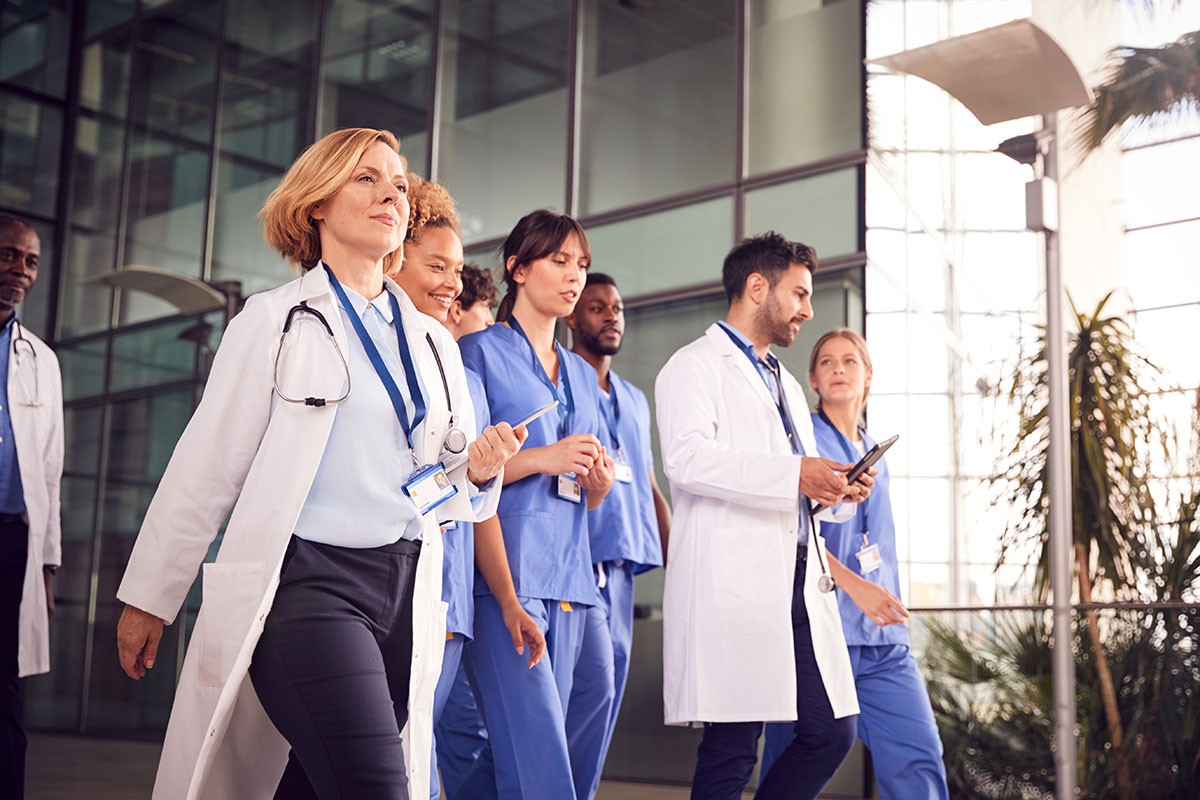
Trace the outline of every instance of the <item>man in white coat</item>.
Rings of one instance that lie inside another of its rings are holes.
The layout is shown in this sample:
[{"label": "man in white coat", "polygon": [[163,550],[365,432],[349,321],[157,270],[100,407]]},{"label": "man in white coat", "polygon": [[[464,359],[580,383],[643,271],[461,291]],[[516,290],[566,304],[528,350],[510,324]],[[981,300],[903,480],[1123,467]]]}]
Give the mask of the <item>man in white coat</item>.
[{"label": "man in white coat", "polygon": [[61,378],[55,354],[38,338],[21,326],[15,311],[37,280],[40,252],[40,238],[30,225],[10,215],[0,215],[0,506],[0,798],[23,798],[26,738],[21,727],[20,677],[49,672],[49,618],[53,611],[53,577],[61,558],[60,487],[63,459],[63,436]]},{"label": "man in white coat", "polygon": [[662,456],[675,508],[664,592],[664,695],[666,724],[704,726],[692,788],[694,800],[739,799],[754,767],[763,721],[798,721],[795,739],[759,784],[758,800],[815,798],[849,751],[856,734],[857,698],[827,561],[808,510],[811,501],[828,506],[865,499],[872,481],[846,485],[847,465],[819,458],[801,387],[770,352],[770,345],[791,346],[802,323],[812,318],[812,275],[818,265],[813,249],[772,232],[740,242],[724,260],[723,283],[730,304],[727,316],[670,358],[656,380],[656,405]]}]

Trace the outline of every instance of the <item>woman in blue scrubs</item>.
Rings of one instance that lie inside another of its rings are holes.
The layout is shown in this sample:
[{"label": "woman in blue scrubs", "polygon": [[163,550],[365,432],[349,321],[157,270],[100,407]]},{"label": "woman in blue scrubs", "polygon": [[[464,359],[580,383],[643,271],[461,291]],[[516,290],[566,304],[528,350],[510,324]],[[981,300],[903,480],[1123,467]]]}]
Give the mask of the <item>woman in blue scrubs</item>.
[{"label": "woman in blue scrubs", "polygon": [[[908,612],[901,601],[895,527],[889,492],[890,475],[885,460],[878,461],[874,489],[851,520],[837,524],[823,522],[821,531],[826,543],[861,710],[857,734],[870,751],[878,789],[883,800],[943,800],[948,797],[941,744],[925,685],[909,648]],[[812,416],[819,455],[850,463],[858,461],[875,442],[859,424],[870,386],[872,369],[866,342],[855,332],[841,327],[823,335],[812,350],[808,380],[819,396],[818,409]],[[791,738],[791,724],[768,724],[763,759],[764,773]]]},{"label": "woman in blue scrubs", "polygon": [[[576,787],[568,750],[565,720],[590,605],[596,596],[587,525],[587,510],[598,506],[614,481],[614,465],[599,439],[599,390],[592,366],[554,341],[555,323],[572,312],[584,286],[590,255],[583,228],[573,218],[541,209],[520,219],[502,248],[508,294],[501,303],[498,324],[459,341],[465,364],[482,379],[492,420],[519,421],[555,400],[560,405],[530,424],[524,448],[507,466],[498,511],[499,529],[476,529],[476,563],[482,579],[476,582],[475,638],[466,650],[466,661],[488,729],[500,798],[575,800]],[[532,632],[525,627],[530,617],[545,636],[547,659],[524,653]]]}]

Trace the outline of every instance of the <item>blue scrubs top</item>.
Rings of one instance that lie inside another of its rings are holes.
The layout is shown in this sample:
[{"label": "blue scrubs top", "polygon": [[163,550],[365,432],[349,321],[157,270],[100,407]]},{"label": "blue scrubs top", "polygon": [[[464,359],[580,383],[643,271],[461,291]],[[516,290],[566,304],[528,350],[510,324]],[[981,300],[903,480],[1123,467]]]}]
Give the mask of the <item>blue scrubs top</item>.
[{"label": "blue scrubs top", "polygon": [[[583,605],[595,604],[596,593],[589,542],[585,491],[581,504],[558,498],[556,477],[535,474],[504,486],[497,509],[516,593],[522,597],[558,600]],[[556,399],[543,381],[544,371],[524,338],[506,325],[498,324],[459,340],[464,364],[482,380],[487,400],[490,423],[515,423]],[[580,357],[560,346],[559,393],[564,394],[563,374],[568,375],[574,406],[570,427],[563,435],[587,433],[600,437],[599,390],[594,369]],[[530,424],[525,449],[552,444],[560,439],[559,422],[564,409],[560,406]],[[491,594],[484,580],[477,575],[475,595]]]},{"label": "blue scrubs top", "polygon": [[[443,600],[448,603],[446,626],[447,632],[460,634],[469,639],[473,637],[474,601],[474,536],[472,523],[460,521],[443,535]],[[483,384],[478,375],[468,368],[465,373],[477,424],[477,436],[488,426],[488,406]]]},{"label": "blue scrubs top", "polygon": [[[650,482],[653,466],[650,432],[650,410],[645,396],[639,389],[610,371],[610,393],[607,398],[601,391],[600,439],[616,460],[618,447],[633,473],[633,483],[616,482],[599,507],[587,513],[592,558],[596,563],[621,559],[631,563],[636,574],[662,565],[661,545]],[[615,422],[617,429],[615,438],[610,428],[610,421]]]},{"label": "blue scrubs top", "polygon": [[[866,529],[870,543],[879,545],[881,563],[879,569],[863,577],[888,589],[897,597],[901,597],[895,527],[889,492],[890,476],[885,457],[875,464],[878,471],[873,489],[867,500],[857,506],[855,517],[843,523],[821,522],[821,530],[828,551],[849,569],[862,576],[861,567],[856,554],[863,546],[862,532]],[[909,644],[909,626],[900,624],[881,627],[865,615],[845,592],[837,591],[837,595],[847,646]],[[858,462],[859,457],[851,441],[818,413],[812,413],[812,420],[818,450],[821,456],[848,463]],[[864,432],[860,430],[867,450],[877,443]]]}]

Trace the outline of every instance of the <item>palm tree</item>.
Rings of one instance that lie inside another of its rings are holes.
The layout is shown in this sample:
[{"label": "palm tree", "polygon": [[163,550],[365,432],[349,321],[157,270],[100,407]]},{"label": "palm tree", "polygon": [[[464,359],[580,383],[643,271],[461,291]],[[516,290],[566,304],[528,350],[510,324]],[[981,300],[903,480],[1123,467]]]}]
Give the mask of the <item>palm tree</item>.
[{"label": "palm tree", "polygon": [[[1111,293],[1088,315],[1073,309],[1078,330],[1072,337],[1068,357],[1070,404],[1075,575],[1080,603],[1089,604],[1099,600],[1146,602],[1150,577],[1164,554],[1176,544],[1161,528],[1160,514],[1149,487],[1153,461],[1171,458],[1172,445],[1152,408],[1152,393],[1159,381],[1157,368],[1135,350],[1128,327],[1120,317],[1104,315]],[[1049,528],[1047,388],[1046,354],[1043,348],[1015,370],[1007,385],[1008,399],[1016,406],[1021,420],[1016,440],[1003,461],[996,481],[1013,511],[1015,520],[1001,539],[1000,564],[1011,551],[1035,551],[1033,585],[1041,601],[1049,595]],[[1116,768],[1116,781],[1125,800],[1134,796],[1118,693],[1098,613],[1091,609],[1084,614],[1087,644]]]},{"label": "palm tree", "polygon": [[[1119,47],[1112,52],[1112,64],[1107,77],[1102,84],[1094,88],[1094,99],[1083,115],[1079,143],[1086,152],[1096,149],[1112,132],[1131,120],[1141,123],[1165,120],[1185,112],[1200,110],[1200,30],[1184,34],[1176,41],[1157,47]],[[1168,5],[1179,5],[1183,0],[1175,0]]]}]

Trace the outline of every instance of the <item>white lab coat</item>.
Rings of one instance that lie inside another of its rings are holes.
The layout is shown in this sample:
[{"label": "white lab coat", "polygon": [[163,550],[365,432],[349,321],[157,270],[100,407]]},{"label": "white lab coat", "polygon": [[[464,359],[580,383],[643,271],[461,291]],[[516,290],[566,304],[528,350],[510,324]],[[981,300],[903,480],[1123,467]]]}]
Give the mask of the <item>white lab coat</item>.
[{"label": "white lab coat", "polygon": [[[666,724],[748,721],[790,721],[796,719],[796,689],[791,610],[800,498],[798,488],[801,459],[793,454],[773,398],[760,374],[724,331],[714,323],[703,336],[672,355],[656,380],[656,408],[664,469],[671,486],[674,511],[664,589],[664,703]],[[832,594],[817,591],[819,537],[811,537],[804,592],[820,674],[836,718],[858,713],[857,699],[836,600]],[[785,368],[783,376],[784,389],[805,453],[816,456],[817,450],[801,387]]]},{"label": "white lab coat", "polygon": [[[288,746],[265,715],[246,673],[276,590],[283,554],[321,459],[338,405],[332,403],[320,408],[284,402],[272,390],[281,330],[290,308],[303,301],[326,316],[342,353],[348,353],[348,338],[325,270],[318,268],[277,289],[254,296],[229,325],[213,365],[203,399],[178,444],[147,513],[118,594],[120,600],[172,622],[227,511],[234,505],[215,563],[203,565],[203,599],[177,689],[154,789],[155,800],[209,799],[246,800],[271,797],[285,765]],[[441,599],[442,547],[438,522],[427,515],[414,592],[412,676],[410,684],[409,723],[403,735],[411,797],[428,796],[433,691],[440,673],[446,605]],[[428,415],[415,445],[422,464],[438,459],[449,420],[438,369],[424,336],[431,334],[441,356],[461,429],[476,430],[460,354],[449,333],[437,322],[417,312],[407,295],[389,278],[384,283],[400,303],[405,330],[428,400]],[[280,389],[290,397],[340,398],[347,380],[345,367],[323,328],[307,314],[297,314],[278,360]],[[464,464],[450,474],[460,492],[438,509],[442,519],[474,520]],[[494,514],[500,480],[477,501],[480,515]]]},{"label": "white lab coat", "polygon": [[[20,332],[33,348],[35,358],[22,343],[10,350],[7,380],[8,402],[28,520],[28,552],[19,617],[18,675],[22,677],[49,672],[49,620],[43,572],[44,565],[59,565],[61,561],[60,485],[63,466],[63,416],[61,376],[58,361],[53,351],[22,325]],[[16,340],[17,331],[14,325],[11,339]]]}]

